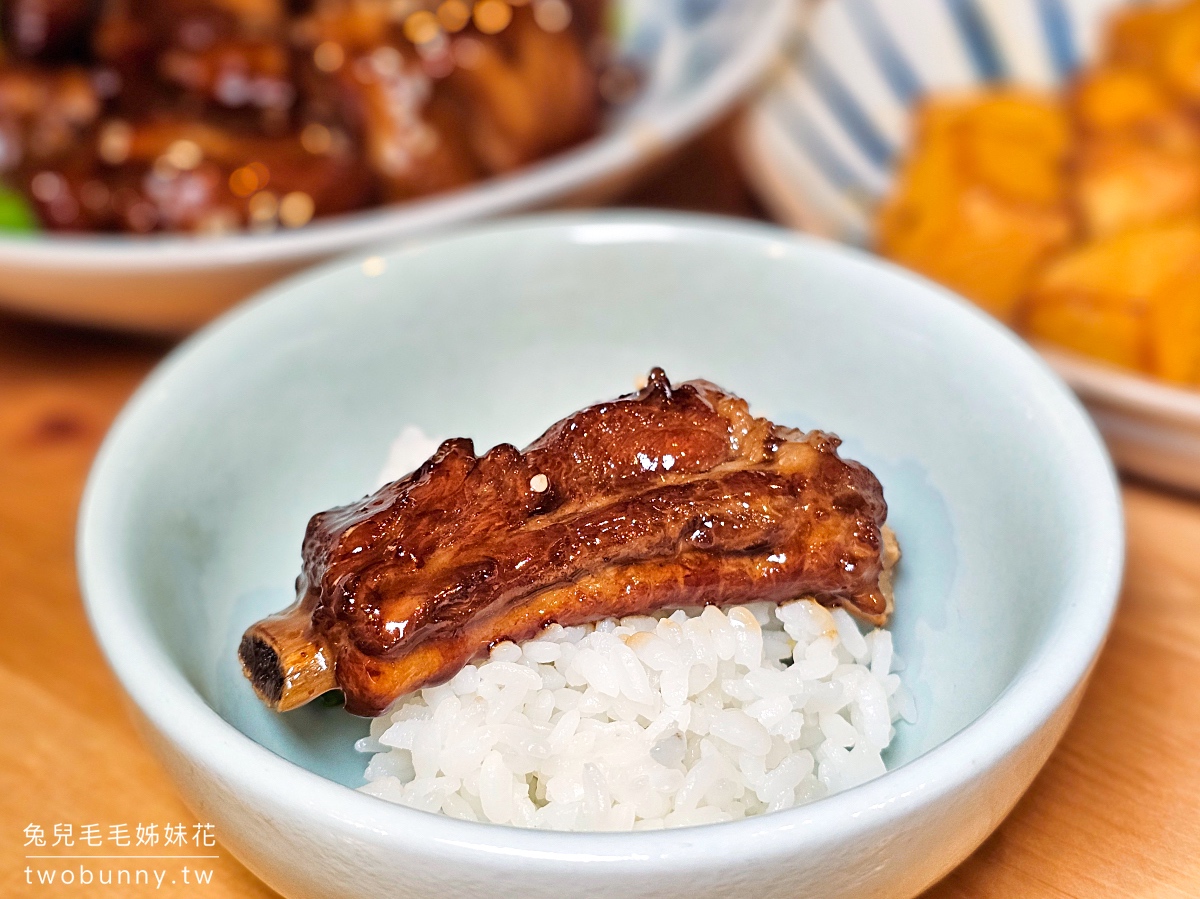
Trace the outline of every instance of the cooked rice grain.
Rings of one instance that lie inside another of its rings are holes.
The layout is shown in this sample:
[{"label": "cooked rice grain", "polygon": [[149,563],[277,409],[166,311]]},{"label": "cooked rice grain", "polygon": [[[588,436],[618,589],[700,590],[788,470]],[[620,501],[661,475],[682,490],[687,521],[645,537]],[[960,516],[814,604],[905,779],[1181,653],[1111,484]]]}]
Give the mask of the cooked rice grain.
[{"label": "cooked rice grain", "polygon": [[719,822],[796,806],[870,780],[886,771],[881,754],[893,737],[895,720],[914,717],[912,698],[901,684],[890,632],[878,628],[864,635],[849,614],[807,600],[740,607],[604,620],[593,626],[564,628],[554,624],[522,647],[507,641],[494,647],[489,658],[466,667],[447,683],[406,697],[372,724],[370,736],[359,741],[356,748],[371,755],[363,791],[393,802],[462,819],[558,830],[628,831]]}]

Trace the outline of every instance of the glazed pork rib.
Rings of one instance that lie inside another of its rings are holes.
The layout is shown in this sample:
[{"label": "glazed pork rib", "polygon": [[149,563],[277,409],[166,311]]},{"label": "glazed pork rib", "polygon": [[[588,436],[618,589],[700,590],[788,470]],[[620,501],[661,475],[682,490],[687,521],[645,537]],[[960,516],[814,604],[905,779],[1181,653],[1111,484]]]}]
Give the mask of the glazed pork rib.
[{"label": "glazed pork rib", "polygon": [[338,687],[351,713],[378,716],[400,695],[447,680],[499,640],[527,641],[552,621],[566,626],[684,606],[787,600],[805,595],[882,625],[891,611],[891,566],[899,552],[884,525],[887,510],[880,483],[864,465],[838,457],[838,438],[818,431],[802,433],[750,415],[747,402],[703,380],[673,385],[658,368],[639,392],[586,408],[557,423],[523,452],[505,443],[477,457],[470,439],[447,440],[421,468],[357,503],[316,514],[308,524],[295,605],[248,628],[238,649],[245,673],[265,703],[283,712]]}]

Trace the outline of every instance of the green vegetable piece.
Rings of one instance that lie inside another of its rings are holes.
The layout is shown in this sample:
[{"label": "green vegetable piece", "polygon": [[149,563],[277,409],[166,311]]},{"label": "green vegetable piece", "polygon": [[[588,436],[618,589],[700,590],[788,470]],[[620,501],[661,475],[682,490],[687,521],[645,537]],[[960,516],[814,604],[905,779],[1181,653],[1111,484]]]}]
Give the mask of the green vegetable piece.
[{"label": "green vegetable piece", "polygon": [[33,232],[39,230],[39,222],[33,209],[26,199],[18,193],[0,186],[0,232]]}]

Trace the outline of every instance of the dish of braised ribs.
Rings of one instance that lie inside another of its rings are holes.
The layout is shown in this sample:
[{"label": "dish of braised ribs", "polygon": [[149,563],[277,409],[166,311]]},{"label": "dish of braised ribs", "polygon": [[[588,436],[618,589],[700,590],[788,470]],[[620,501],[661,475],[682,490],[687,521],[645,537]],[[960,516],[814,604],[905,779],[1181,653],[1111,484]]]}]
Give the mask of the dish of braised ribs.
[{"label": "dish of braised ribs", "polygon": [[61,231],[207,232],[302,226],[315,217],[416,198],[514,170],[593,136],[605,102],[629,91],[604,37],[605,0],[110,0],[8,0],[0,5],[0,193],[7,199],[0,228],[37,228]]}]

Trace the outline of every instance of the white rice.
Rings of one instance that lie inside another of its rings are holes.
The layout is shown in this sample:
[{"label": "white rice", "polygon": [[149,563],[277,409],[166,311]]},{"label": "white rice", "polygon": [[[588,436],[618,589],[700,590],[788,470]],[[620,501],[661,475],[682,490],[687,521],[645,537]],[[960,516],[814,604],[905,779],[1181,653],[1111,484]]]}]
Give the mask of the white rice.
[{"label": "white rice", "polygon": [[877,628],[864,635],[848,613],[804,599],[777,606],[766,604],[653,617],[612,618],[584,628],[553,625],[522,647],[507,641],[494,647],[489,658],[467,666],[446,684],[408,696],[372,723],[370,736],[357,742],[358,750],[371,754],[363,791],[393,802],[462,819],[558,830],[626,831],[711,823],[794,807],[870,780],[886,771],[881,754],[893,738],[895,720],[915,718],[914,702],[901,683],[889,631]]},{"label": "white rice", "polygon": [[435,453],[441,441],[427,435],[420,427],[409,425],[405,426],[389,447],[387,458],[377,480],[376,489],[401,478],[414,471]]}]

